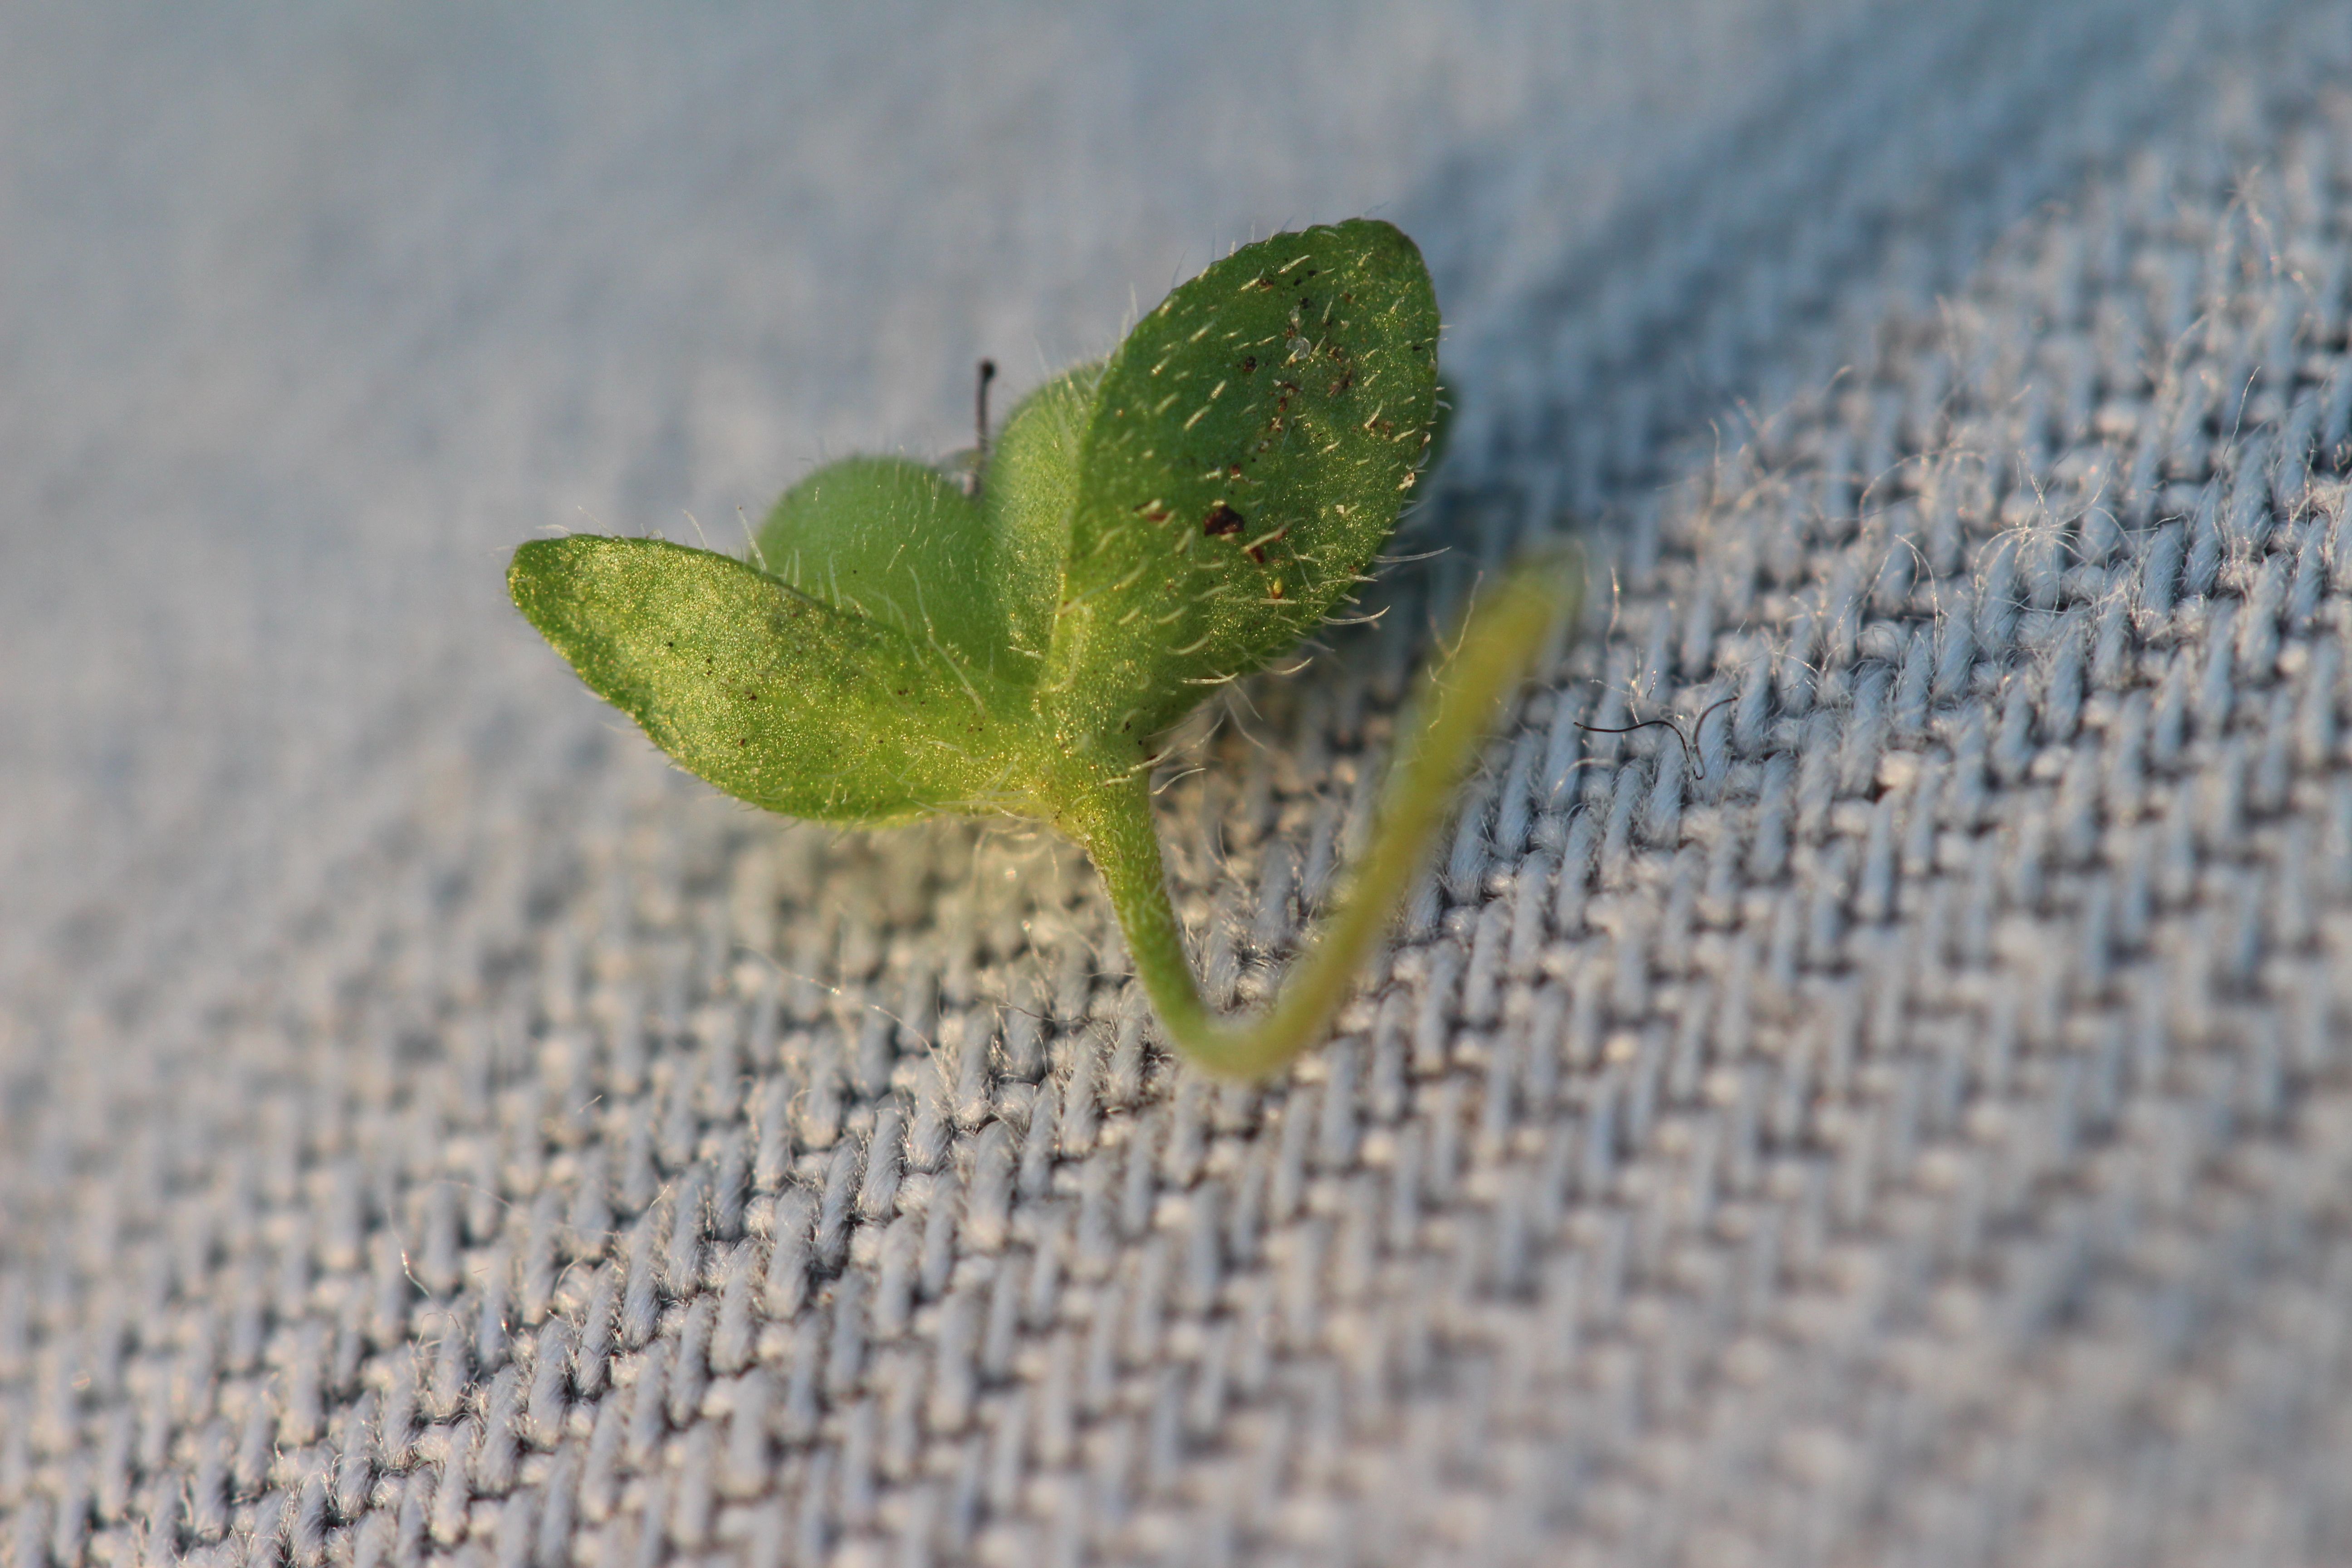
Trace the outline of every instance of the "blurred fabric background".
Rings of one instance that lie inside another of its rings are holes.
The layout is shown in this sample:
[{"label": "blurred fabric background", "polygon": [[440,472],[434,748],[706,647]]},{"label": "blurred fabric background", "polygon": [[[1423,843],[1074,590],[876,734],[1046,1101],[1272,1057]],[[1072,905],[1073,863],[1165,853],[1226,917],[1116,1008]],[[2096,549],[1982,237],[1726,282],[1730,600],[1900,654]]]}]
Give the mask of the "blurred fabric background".
[{"label": "blurred fabric background", "polygon": [[[2352,13],[2285,0],[861,7],[70,6],[30,2],[0,17],[0,1563],[2339,1563],[2352,1556],[2352,758],[2347,758]],[[1206,1083],[1160,1049],[1083,859],[1035,835],[966,825],[843,835],[759,818],[680,775],[579,686],[505,604],[505,553],[549,528],[735,542],[784,485],[826,455],[964,445],[972,362],[992,354],[1017,396],[1237,242],[1366,212],[1412,233],[1438,278],[1457,427],[1360,626],[1188,734],[1160,825],[1213,988],[1263,995],[1357,832],[1404,683],[1471,580],[1528,539],[1579,531],[1599,563],[1589,625],[1543,673],[1335,1045],[1262,1089]],[[1730,700],[1693,738],[1582,732]]]}]

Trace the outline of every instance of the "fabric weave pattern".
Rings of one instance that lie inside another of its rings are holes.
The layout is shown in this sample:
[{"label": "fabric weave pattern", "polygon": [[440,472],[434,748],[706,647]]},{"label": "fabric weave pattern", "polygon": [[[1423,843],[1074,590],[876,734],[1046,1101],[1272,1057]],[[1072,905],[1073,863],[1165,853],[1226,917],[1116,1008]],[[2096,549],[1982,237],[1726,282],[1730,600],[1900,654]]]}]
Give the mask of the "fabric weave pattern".
[{"label": "fabric weave pattern", "polygon": [[[125,850],[109,887],[157,908],[118,917],[26,847],[45,923],[10,939],[0,1216],[0,1563],[2321,1563],[2352,1558],[2352,21],[2332,7],[2081,5],[1858,13],[1643,205],[1571,246],[1500,178],[1423,196],[1432,257],[1461,252],[1455,445],[1392,570],[1302,675],[1252,683],[1161,796],[1172,881],[1218,1000],[1262,996],[1356,840],[1405,680],[1475,573],[1566,522],[1599,552],[1592,614],[1533,689],[1338,1040],[1263,1089],[1211,1084],[1162,1052],[1083,858],[1041,837],[958,824],[842,837],[738,810],[587,713],[527,644],[455,641],[426,687],[381,686],[211,846]],[[291,840],[274,881],[247,847]]]}]

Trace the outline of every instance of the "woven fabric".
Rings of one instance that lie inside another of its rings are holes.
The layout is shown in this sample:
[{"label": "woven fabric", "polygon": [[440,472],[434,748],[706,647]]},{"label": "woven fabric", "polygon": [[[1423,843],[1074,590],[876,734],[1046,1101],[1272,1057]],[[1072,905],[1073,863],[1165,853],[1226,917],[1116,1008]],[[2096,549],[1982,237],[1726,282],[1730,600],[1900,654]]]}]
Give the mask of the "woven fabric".
[{"label": "woven fabric", "polygon": [[[592,13],[562,36],[478,16],[18,12],[0,25],[9,246],[0,626],[0,1563],[635,1566],[643,1563],[2329,1563],[2352,1560],[2352,16],[2331,4],[1687,4],[1607,9],[1289,7],[1129,16],[640,21]],[[1175,892],[1219,1000],[1263,997],[1364,826],[1400,698],[1476,573],[1567,528],[1594,551],[1591,613],[1536,681],[1333,1043],[1261,1088],[1207,1081],[1162,1049],[1084,858],[1043,835],[969,823],[843,835],[756,816],[680,775],[583,692],[498,599],[502,547],[551,522],[729,534],[820,446],[950,445],[972,353],[1092,351],[1215,240],[1364,208],[1396,217],[1436,266],[1459,415],[1444,466],[1356,625],[1181,736],[1160,805]]]}]

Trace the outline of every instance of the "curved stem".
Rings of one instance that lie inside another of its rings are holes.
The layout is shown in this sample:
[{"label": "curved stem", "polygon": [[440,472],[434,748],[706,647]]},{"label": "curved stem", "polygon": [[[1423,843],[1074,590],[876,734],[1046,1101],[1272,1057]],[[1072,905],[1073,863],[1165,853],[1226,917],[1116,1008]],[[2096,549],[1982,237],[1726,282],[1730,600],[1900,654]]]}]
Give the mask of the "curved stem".
[{"label": "curved stem", "polygon": [[1424,679],[1383,788],[1375,830],[1334,908],[1312,938],[1271,1006],[1255,1016],[1225,1019],[1213,1013],[1200,993],[1167,892],[1159,840],[1151,819],[1148,777],[1135,771],[1094,792],[1073,826],[1105,879],[1139,977],[1171,1038],[1196,1064],[1237,1078],[1271,1074],[1323,1037],[1372,946],[1391,923],[1451,810],[1456,788],[1474,764],[1503,707],[1556,625],[1574,613],[1583,589],[1581,562],[1563,552],[1517,568],[1477,598],[1451,654]]}]

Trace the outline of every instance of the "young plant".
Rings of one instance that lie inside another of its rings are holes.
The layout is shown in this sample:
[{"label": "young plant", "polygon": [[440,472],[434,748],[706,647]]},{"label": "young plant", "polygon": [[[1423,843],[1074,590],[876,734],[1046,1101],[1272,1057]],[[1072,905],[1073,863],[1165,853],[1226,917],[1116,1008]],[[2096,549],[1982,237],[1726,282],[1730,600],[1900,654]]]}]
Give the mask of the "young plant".
[{"label": "young plant", "polygon": [[731,795],[789,816],[870,826],[941,812],[1042,819],[1084,846],[1104,878],[1140,977],[1173,1041],[1205,1068],[1236,1076],[1269,1073],[1317,1041],[1404,894],[1504,701],[1582,584],[1565,554],[1510,573],[1484,594],[1404,730],[1369,849],[1276,1001],[1254,1019],[1217,1017],[1201,998],[1169,900],[1150,803],[1154,742],[1219,685],[1258,669],[1323,623],[1363,578],[1415,480],[1436,411],[1438,310],[1418,248],[1392,225],[1360,218],[1245,246],[1177,289],[1104,361],[1066,372],[1022,403],[965,477],[898,458],[853,458],[824,467],[782,495],[745,561],[656,540],[581,536],[523,544],[508,572],[513,601],[597,693],[626,710],[677,763]]}]

